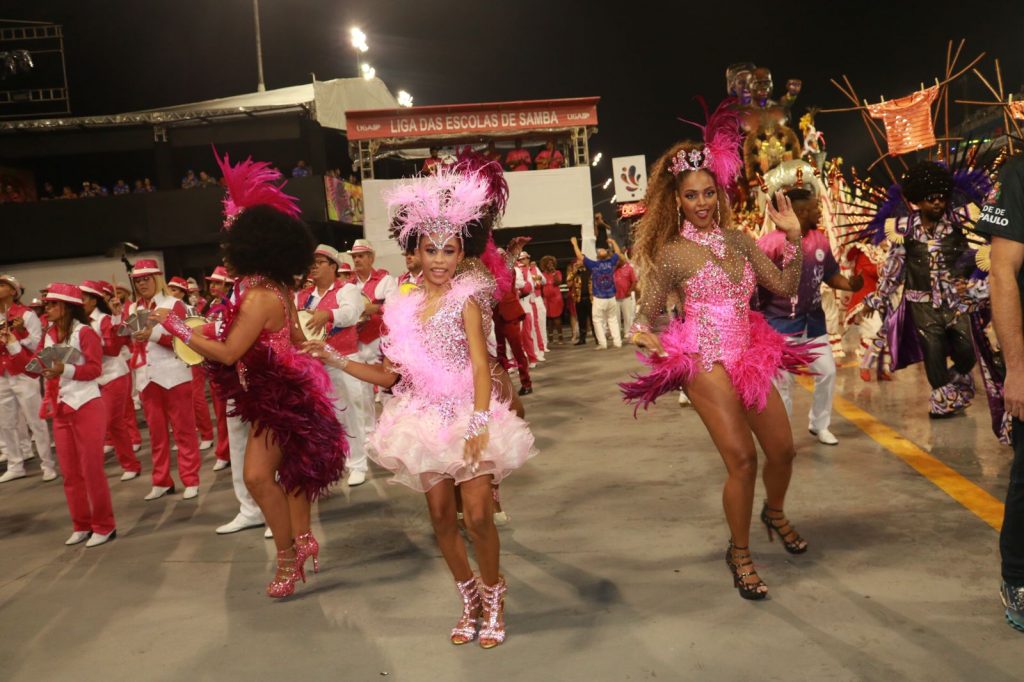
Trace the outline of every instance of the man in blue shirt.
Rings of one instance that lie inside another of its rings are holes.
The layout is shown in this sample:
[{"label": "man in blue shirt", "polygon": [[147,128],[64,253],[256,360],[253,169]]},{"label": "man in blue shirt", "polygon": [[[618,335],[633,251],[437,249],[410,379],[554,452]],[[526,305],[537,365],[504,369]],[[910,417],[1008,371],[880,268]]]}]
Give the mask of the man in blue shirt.
[{"label": "man in blue shirt", "polygon": [[583,255],[579,248],[577,240],[574,236],[571,241],[578,262],[582,262],[591,275],[591,287],[593,296],[592,313],[594,332],[600,349],[608,349],[605,329],[607,324],[613,345],[618,348],[622,346],[619,316],[614,275],[617,264],[622,256],[619,247],[615,241],[609,238],[608,242],[616,252],[612,255],[604,248],[597,249],[598,260],[593,260]]},{"label": "man in blue shirt", "polygon": [[[821,288],[823,282],[836,289],[856,291],[862,286],[862,279],[858,274],[849,279],[840,274],[838,264],[833,256],[827,235],[816,228],[822,214],[818,198],[807,189],[795,188],[786,192],[800,221],[802,232],[801,242],[803,254],[801,277],[796,296],[784,297],[761,288],[758,292],[759,306],[770,326],[796,343],[810,342],[819,344],[816,358],[808,368],[814,375],[815,385],[809,418],[809,430],[822,444],[835,445],[839,442],[829,429],[836,372],[836,367],[827,332],[825,315],[822,307]],[[757,243],[759,248],[778,265],[782,265],[785,233],[777,230],[764,235]],[[792,411],[791,388],[793,375],[787,373],[776,380],[775,384],[790,416]]]}]

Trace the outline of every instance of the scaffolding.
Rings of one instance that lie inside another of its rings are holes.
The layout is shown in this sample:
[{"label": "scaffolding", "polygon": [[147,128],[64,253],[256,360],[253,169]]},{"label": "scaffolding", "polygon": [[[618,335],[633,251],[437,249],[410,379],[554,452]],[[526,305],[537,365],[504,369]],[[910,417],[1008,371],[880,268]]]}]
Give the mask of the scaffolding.
[{"label": "scaffolding", "polygon": [[0,19],[0,52],[27,51],[33,65],[29,72],[11,74],[0,82],[0,119],[13,119],[70,114],[71,110],[63,38],[63,26],[51,23]]}]

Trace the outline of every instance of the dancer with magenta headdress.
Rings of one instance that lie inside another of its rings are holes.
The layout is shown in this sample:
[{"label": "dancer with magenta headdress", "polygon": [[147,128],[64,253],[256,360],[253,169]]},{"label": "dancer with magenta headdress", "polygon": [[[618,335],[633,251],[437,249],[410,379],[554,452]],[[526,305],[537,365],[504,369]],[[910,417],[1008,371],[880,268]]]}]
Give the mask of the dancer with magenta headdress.
[{"label": "dancer with magenta headdress", "polygon": [[[435,175],[410,181],[392,190],[387,200],[399,245],[417,244],[423,268],[423,285],[388,300],[384,315],[387,335],[382,345],[384,365],[369,365],[348,360],[321,343],[307,344],[310,353],[363,380],[394,389],[394,398],[385,405],[375,431],[368,439],[369,456],[394,474],[393,480],[425,494],[437,542],[463,600],[463,612],[449,639],[454,644],[465,644],[477,638],[484,649],[496,646],[505,640],[504,603],[506,585],[499,568],[499,539],[492,515],[491,487],[536,454],[530,428],[501,400],[488,357],[487,342],[494,283],[475,267],[457,276],[457,267],[466,258],[464,243],[484,219],[490,201],[487,181],[479,174],[440,169]],[[456,488],[460,489],[466,529],[472,540],[480,573],[475,577],[457,526]]]},{"label": "dancer with magenta headdress", "polygon": [[[733,227],[727,190],[740,169],[738,120],[726,101],[719,107],[703,127],[704,143],[681,141],[665,152],[650,168],[646,213],[635,229],[634,247],[642,265],[643,297],[629,338],[651,355],[641,357],[651,371],[622,386],[626,401],[645,408],[662,395],[684,389],[725,462],[728,474],[722,500],[731,535],[725,558],[741,598],[763,600],[769,590],[754,568],[749,548],[749,533],[757,473],[756,437],[767,457],[763,473],[767,497],[761,516],[770,536],[778,532],[788,553],[805,553],[807,546],[782,512],[795,454],[786,410],[771,380],[784,369],[797,370],[811,359],[806,346],[791,345],[748,306],[757,284],[786,297],[796,294],[801,272],[800,225],[788,199],[780,192],[767,206],[768,215],[786,234],[781,270],[759,250],[751,236]],[[659,336],[654,330],[660,327],[670,293],[677,296],[685,315],[672,321]]]},{"label": "dancer with magenta headdress", "polygon": [[263,513],[277,547],[277,572],[266,591],[275,599],[291,595],[299,578],[305,581],[305,563],[310,557],[317,572],[319,546],[310,529],[310,505],[340,479],[347,454],[346,437],[333,409],[331,381],[322,365],[296,347],[306,340],[299,327],[290,290],[297,276],[306,274],[313,260],[314,242],[308,227],[300,220],[297,202],[276,186],[282,175],[266,163],[249,160],[232,167],[227,156],[218,160],[229,192],[224,201],[226,234],[222,246],[225,263],[236,276],[237,304],[227,305],[217,339],[194,333],[177,315],[161,309],[150,316],[207,359],[206,368],[220,396],[234,404],[229,416],[237,415],[250,426],[243,471],[245,483]]}]

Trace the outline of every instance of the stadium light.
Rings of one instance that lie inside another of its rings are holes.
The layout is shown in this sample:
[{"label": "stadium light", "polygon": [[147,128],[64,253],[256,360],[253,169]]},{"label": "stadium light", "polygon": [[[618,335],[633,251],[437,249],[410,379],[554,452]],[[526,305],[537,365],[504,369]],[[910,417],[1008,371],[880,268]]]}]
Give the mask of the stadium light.
[{"label": "stadium light", "polygon": [[612,182],[612,178],[608,178],[604,183],[602,187],[603,190],[606,190]]},{"label": "stadium light", "polygon": [[602,157],[602,153],[598,152],[595,156],[592,162],[592,167],[596,167],[600,161]]},{"label": "stadium light", "polygon": [[353,48],[359,52],[366,53],[368,50],[367,36],[359,27],[354,27],[350,29],[351,43]]},{"label": "stadium light", "polygon": [[360,68],[362,77],[366,80],[370,80],[374,78],[376,73],[374,68],[366,62],[360,64]]},{"label": "stadium light", "polygon": [[405,90],[400,90],[397,94],[397,101],[400,107],[412,107],[414,100],[413,96]]},{"label": "stadium light", "polygon": [[617,202],[617,195],[613,195],[610,201],[613,204]]}]

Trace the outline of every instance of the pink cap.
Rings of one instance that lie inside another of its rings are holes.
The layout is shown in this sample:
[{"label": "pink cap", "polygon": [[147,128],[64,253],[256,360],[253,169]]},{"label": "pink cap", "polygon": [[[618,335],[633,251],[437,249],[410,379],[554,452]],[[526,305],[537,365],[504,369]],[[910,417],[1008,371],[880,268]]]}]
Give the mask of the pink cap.
[{"label": "pink cap", "polygon": [[347,261],[343,261],[340,263],[339,270],[341,272],[352,272],[353,268],[352,264]]},{"label": "pink cap", "polygon": [[85,280],[79,287],[81,292],[90,294],[99,298],[103,298],[104,295],[103,290],[103,284],[97,281]]},{"label": "pink cap", "polygon": [[105,295],[110,296],[114,296],[115,292],[114,288],[112,284],[106,281],[97,281],[101,286],[101,290]]},{"label": "pink cap", "polygon": [[159,274],[163,274],[163,272],[156,260],[150,259],[142,259],[135,262],[134,266],[131,273],[131,278],[139,278]]},{"label": "pink cap", "polygon": [[53,302],[57,301],[79,305],[83,305],[82,293],[79,287],[71,284],[63,283],[54,283],[49,285],[47,293],[42,300],[45,302]]},{"label": "pink cap", "polygon": [[170,279],[167,283],[169,287],[174,287],[179,289],[184,292],[188,293],[188,284],[186,280],[181,277],[175,276]]}]

